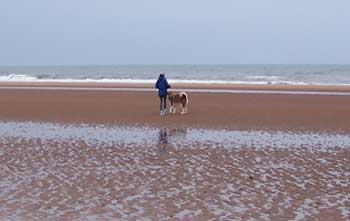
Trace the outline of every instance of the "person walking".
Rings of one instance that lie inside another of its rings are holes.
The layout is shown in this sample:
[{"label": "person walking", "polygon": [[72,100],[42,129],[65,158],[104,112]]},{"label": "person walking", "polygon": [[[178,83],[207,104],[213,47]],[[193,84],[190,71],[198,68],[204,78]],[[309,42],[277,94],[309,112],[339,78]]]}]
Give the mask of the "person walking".
[{"label": "person walking", "polygon": [[160,99],[160,116],[164,116],[167,114],[166,105],[166,100],[168,92],[167,91],[167,90],[172,87],[169,85],[164,73],[161,73],[154,87],[158,89],[158,95]]}]

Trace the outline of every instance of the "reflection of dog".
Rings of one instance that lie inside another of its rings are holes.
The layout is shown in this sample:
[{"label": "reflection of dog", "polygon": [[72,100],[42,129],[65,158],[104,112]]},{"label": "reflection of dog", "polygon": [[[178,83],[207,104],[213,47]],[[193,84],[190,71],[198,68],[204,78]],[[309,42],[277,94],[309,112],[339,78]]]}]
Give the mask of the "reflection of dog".
[{"label": "reflection of dog", "polygon": [[186,140],[187,130],[187,128],[172,128],[174,129],[169,129],[169,137],[176,142],[177,141],[182,141]]},{"label": "reflection of dog", "polygon": [[187,93],[183,92],[178,93],[174,92],[169,92],[168,94],[168,98],[170,102],[170,111],[168,112],[175,114],[176,110],[176,108],[180,103],[182,108],[181,114],[184,114],[188,112],[188,97]]},{"label": "reflection of dog", "polygon": [[165,128],[161,128],[159,132],[158,147],[159,145],[160,150],[164,150],[167,146],[171,145],[172,141],[177,142],[186,140],[187,130],[186,128],[173,128],[169,129]]}]

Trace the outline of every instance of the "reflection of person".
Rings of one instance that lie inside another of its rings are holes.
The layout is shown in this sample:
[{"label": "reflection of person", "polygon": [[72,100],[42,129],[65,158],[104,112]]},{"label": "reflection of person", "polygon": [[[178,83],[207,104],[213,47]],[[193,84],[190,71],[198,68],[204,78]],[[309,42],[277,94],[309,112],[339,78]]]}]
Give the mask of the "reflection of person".
[{"label": "reflection of person", "polygon": [[168,138],[168,132],[166,128],[161,128],[159,132],[159,134],[158,147],[161,152],[165,151],[169,141]]},{"label": "reflection of person", "polygon": [[159,145],[163,146],[164,145],[168,144],[168,133],[166,128],[162,128],[161,130],[160,128],[159,137]]},{"label": "reflection of person", "polygon": [[160,116],[162,116],[166,115],[166,107],[167,89],[171,88],[170,87],[170,85],[168,83],[166,77],[165,79],[165,74],[161,73],[159,77],[155,85],[155,86],[158,90],[158,94],[160,99]]}]

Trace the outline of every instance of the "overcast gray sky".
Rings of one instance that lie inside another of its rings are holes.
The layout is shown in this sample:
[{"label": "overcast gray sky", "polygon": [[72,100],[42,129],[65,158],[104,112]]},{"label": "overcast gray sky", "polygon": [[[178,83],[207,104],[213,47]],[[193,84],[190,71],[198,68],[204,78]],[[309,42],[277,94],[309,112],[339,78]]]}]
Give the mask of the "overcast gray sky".
[{"label": "overcast gray sky", "polygon": [[173,1],[159,0],[31,0],[0,0],[0,65],[23,65],[116,64],[244,64],[313,63],[320,64],[327,63],[350,64],[350,0],[247,0],[243,1],[225,0],[179,0]]}]

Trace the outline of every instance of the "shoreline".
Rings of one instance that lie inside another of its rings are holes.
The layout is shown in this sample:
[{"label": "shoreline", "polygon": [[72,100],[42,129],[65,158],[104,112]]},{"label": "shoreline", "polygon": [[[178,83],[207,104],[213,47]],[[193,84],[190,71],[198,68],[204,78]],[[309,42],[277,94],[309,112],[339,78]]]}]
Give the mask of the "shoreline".
[{"label": "shoreline", "polygon": [[[36,88],[29,89],[1,89],[4,85],[0,83],[0,121],[32,121],[74,123],[95,123],[129,125],[137,125],[157,127],[182,128],[202,128],[225,129],[252,130],[311,131],[350,132],[350,120],[347,116],[350,112],[350,97],[325,94],[318,95],[312,94],[284,94],[279,92],[286,90],[294,92],[301,91],[341,92],[346,93],[350,92],[350,88],[310,87],[268,87],[272,92],[276,91],[278,93],[261,93],[266,87],[249,88],[238,84],[233,90],[243,90],[236,93],[225,93],[189,92],[190,103],[188,115],[169,115],[163,118],[159,117],[159,100],[151,85],[115,85],[90,85],[93,90],[80,90],[79,88],[89,86],[87,85],[74,85],[78,90],[61,90],[57,89],[47,90],[41,85],[29,85]],[[149,92],[137,91],[112,91],[113,87],[123,88],[149,88]],[[187,87],[193,89],[200,89],[195,86],[191,87],[187,85],[173,85],[173,88]],[[60,87],[73,87],[73,85],[61,84],[62,85],[44,85],[47,87],[51,86]],[[245,93],[253,88],[258,93]],[[104,86],[106,90],[96,90],[96,88]],[[19,84],[15,87],[23,87],[27,85]],[[216,86],[215,90],[226,90]]]},{"label": "shoreline", "polygon": [[[243,94],[274,94],[297,95],[319,95],[346,96],[350,96],[350,92],[332,91],[307,90],[267,90],[259,89],[261,90],[235,89],[192,89],[184,88],[182,89],[169,89],[169,91],[182,92],[180,91],[199,93],[220,93]],[[0,86],[0,90],[31,90],[66,91],[107,91],[130,92],[152,92],[156,93],[158,91],[152,88],[130,87],[86,87],[82,86],[78,87],[70,86],[33,86]]]},{"label": "shoreline", "polygon": [[[350,85],[323,85],[311,84],[303,85],[281,84],[210,84],[194,83],[196,84],[188,83],[171,83],[172,88],[205,89],[228,90],[271,90],[282,91],[286,90],[295,91],[311,91],[334,92],[350,92]],[[88,87],[95,88],[99,87],[108,88],[154,88],[154,83],[109,83],[103,82],[99,83],[93,82],[80,83],[70,82],[0,82],[0,87]]]}]

